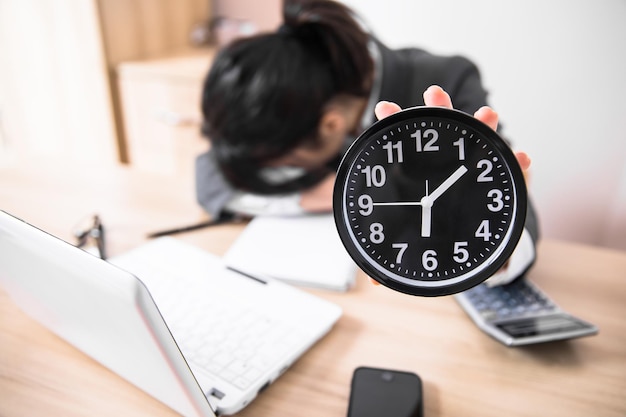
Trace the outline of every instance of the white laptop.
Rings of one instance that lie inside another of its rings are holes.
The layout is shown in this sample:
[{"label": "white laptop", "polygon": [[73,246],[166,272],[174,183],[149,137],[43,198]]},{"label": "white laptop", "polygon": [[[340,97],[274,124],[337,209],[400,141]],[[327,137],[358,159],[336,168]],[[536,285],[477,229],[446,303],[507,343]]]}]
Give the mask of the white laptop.
[{"label": "white laptop", "polygon": [[115,266],[40,230],[0,210],[0,284],[26,313],[110,369],[185,416],[210,416],[235,413],[243,408],[329,330],[342,314],[339,307],[286,284],[272,280],[260,280],[226,269],[220,259],[204,251],[171,238],[157,239],[110,261],[121,266]]}]

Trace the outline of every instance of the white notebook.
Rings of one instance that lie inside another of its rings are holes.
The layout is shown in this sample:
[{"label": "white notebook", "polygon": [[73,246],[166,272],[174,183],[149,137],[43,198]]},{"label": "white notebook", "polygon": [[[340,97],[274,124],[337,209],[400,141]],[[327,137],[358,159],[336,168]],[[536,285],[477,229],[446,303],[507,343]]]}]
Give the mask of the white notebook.
[{"label": "white notebook", "polygon": [[341,291],[346,291],[354,284],[357,268],[340,241],[334,222],[333,216],[329,214],[284,217],[272,216],[257,216],[249,223],[225,255],[224,262],[232,268],[243,272],[270,277],[297,285]]}]

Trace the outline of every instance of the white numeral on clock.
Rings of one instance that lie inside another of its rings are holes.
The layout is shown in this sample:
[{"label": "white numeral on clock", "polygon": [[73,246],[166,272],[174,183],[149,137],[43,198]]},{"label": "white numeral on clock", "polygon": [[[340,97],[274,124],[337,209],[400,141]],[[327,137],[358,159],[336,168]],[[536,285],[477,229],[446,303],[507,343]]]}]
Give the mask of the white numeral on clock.
[{"label": "white numeral on clock", "polygon": [[430,271],[436,270],[438,266],[438,262],[436,257],[437,255],[436,251],[432,250],[427,250],[423,253],[422,258],[422,264],[425,270]]},{"label": "white numeral on clock", "polygon": [[[438,132],[434,129],[426,129],[422,136],[422,131],[419,129],[412,134],[410,136],[416,140],[416,152],[430,152],[439,150],[439,146],[435,144],[438,139]],[[426,144],[422,145],[422,139],[428,140]]]},{"label": "white numeral on clock", "polygon": [[464,248],[468,246],[468,241],[462,241],[460,242],[455,242],[454,245],[454,254],[453,258],[456,262],[461,263],[462,263],[466,262],[469,258],[469,253],[467,249]]},{"label": "white numeral on clock", "polygon": [[370,188],[373,184],[376,187],[380,187],[384,185],[386,181],[386,173],[384,169],[381,165],[376,165],[372,167],[368,165],[360,171],[365,174],[366,186]]},{"label": "white numeral on clock", "polygon": [[383,242],[385,237],[383,231],[383,227],[381,223],[372,223],[370,226],[370,241],[375,244],[379,244]]},{"label": "white numeral on clock", "polygon": [[366,194],[362,194],[358,199],[358,204],[361,209],[359,213],[364,216],[369,216],[373,211],[373,202],[372,198],[368,195]]},{"label": "white numeral on clock", "polygon": [[384,146],[383,144],[383,149],[387,150],[387,163],[394,163],[394,150],[396,151],[397,159],[398,164],[403,162],[402,143],[399,141],[394,143],[388,141]]},{"label": "white numeral on clock", "polygon": [[465,160],[465,159],[464,138],[462,137],[457,140],[458,141],[453,142],[453,145],[458,147],[459,149],[459,160],[461,161]]},{"label": "white numeral on clock", "polygon": [[487,208],[491,211],[493,212],[497,212],[501,210],[504,206],[503,197],[503,192],[498,189],[492,189],[487,193],[487,197],[491,198],[492,199],[492,203],[487,204]]},{"label": "white numeral on clock", "polygon": [[485,241],[489,241],[492,235],[492,233],[490,233],[490,225],[488,220],[483,220],[480,224],[475,233],[475,237],[480,238],[481,238]]},{"label": "white numeral on clock", "polygon": [[396,257],[396,263],[401,263],[403,255],[408,247],[408,243],[396,243],[392,244],[393,249],[398,249],[399,251]]},{"label": "white numeral on clock", "polygon": [[477,178],[477,182],[489,182],[493,181],[493,177],[489,175],[488,174],[492,171],[493,167],[493,165],[490,160],[482,159],[484,160],[480,160],[477,164],[477,168],[479,169],[483,169],[483,170],[479,175]]}]

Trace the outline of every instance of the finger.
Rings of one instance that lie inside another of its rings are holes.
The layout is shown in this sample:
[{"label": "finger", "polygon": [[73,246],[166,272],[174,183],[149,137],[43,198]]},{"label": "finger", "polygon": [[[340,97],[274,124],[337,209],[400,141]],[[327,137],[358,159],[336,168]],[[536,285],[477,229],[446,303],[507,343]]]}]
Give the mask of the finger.
[{"label": "finger", "polygon": [[426,106],[435,106],[440,107],[453,108],[452,101],[450,97],[441,87],[436,85],[432,85],[423,93],[424,102]]},{"label": "finger", "polygon": [[522,170],[523,171],[527,171],[530,167],[531,163],[531,159],[530,158],[525,152],[516,152],[515,155]]},{"label": "finger", "polygon": [[401,107],[395,103],[390,102],[386,101],[381,101],[376,104],[375,109],[375,115],[379,120],[389,116],[400,111]]},{"label": "finger", "polygon": [[380,285],[380,283],[372,278],[370,278],[370,281],[373,285],[378,286]]},{"label": "finger", "polygon": [[493,130],[497,130],[499,116],[494,110],[487,106],[483,106],[474,113],[474,117],[479,120],[491,127]]},{"label": "finger", "polygon": [[531,160],[527,154],[523,152],[516,152],[515,155],[518,162],[522,170],[522,171],[526,184],[529,184],[530,180],[530,174],[529,169],[531,164]]}]

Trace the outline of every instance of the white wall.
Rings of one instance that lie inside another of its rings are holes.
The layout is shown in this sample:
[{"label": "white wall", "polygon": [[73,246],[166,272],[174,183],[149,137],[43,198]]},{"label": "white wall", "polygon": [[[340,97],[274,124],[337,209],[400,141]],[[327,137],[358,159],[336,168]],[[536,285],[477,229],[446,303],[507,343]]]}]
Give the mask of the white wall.
[{"label": "white wall", "polygon": [[480,66],[484,84],[490,92],[490,103],[500,114],[507,136],[513,140],[517,148],[528,152],[533,162],[530,188],[539,211],[544,236],[626,249],[626,0],[527,0],[514,2],[497,0],[384,0],[344,0],[343,2],[357,11],[384,42],[393,47],[419,46],[439,54],[463,54]]}]

